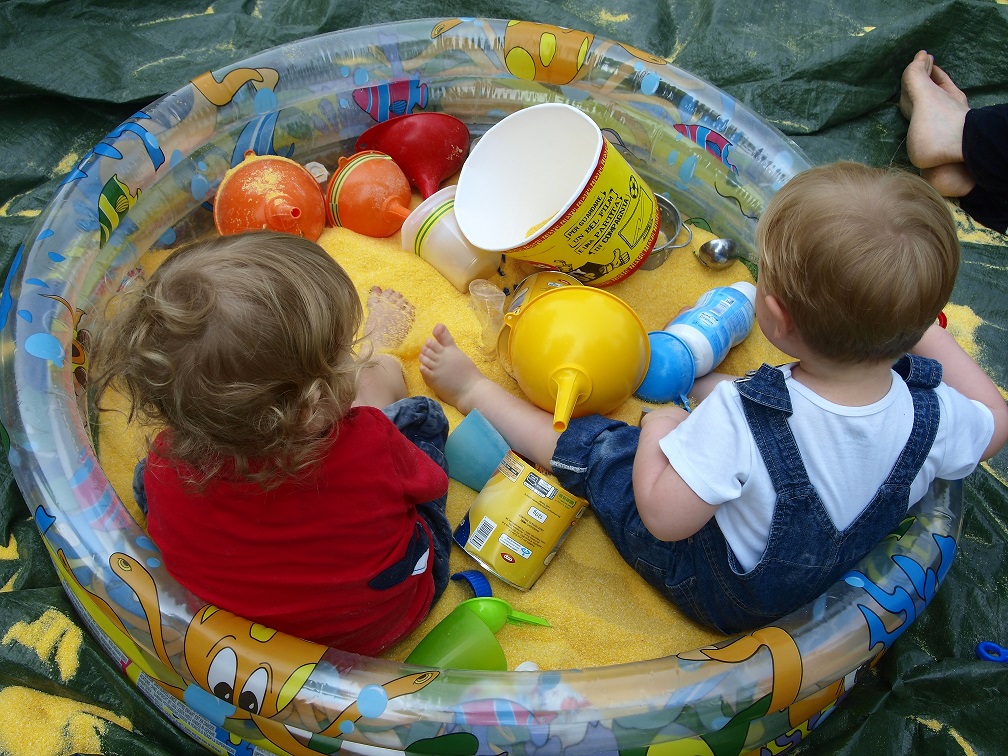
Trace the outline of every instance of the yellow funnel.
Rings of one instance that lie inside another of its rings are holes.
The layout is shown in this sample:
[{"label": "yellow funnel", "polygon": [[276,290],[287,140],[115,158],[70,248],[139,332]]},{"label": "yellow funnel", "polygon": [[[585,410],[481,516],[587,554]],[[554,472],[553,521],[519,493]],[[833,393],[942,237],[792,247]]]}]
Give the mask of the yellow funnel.
[{"label": "yellow funnel", "polygon": [[564,366],[553,371],[549,378],[550,389],[555,399],[554,416],[554,429],[559,432],[564,431],[577,405],[587,400],[591,393],[591,379],[583,370],[575,366]]},{"label": "yellow funnel", "polygon": [[646,329],[634,311],[618,297],[600,289],[584,286],[565,286],[545,292],[526,304],[518,313],[509,313],[508,353],[515,378],[523,392],[534,404],[554,414],[554,428],[563,432],[571,418],[593,413],[605,413],[614,410],[630,397],[645,377],[650,357],[650,347]]}]

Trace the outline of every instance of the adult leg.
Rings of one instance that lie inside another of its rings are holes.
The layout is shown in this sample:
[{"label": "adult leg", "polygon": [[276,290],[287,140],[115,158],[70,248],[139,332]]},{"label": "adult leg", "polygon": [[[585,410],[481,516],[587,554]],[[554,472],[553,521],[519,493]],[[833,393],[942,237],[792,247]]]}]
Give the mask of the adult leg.
[{"label": "adult leg", "polygon": [[907,135],[907,151],[912,163],[921,170],[921,176],[946,197],[961,197],[960,206],[977,222],[1004,233],[1008,225],[1008,200],[1005,196],[1008,181],[1008,104],[970,110],[966,96],[924,50],[920,51],[906,68],[901,79],[900,110],[910,122]]},{"label": "adult leg", "polygon": [[962,145],[965,165],[976,181],[976,187],[961,199],[960,204],[964,211],[980,223],[1003,233],[1008,232],[1008,103],[981,108],[970,109],[965,118]]},{"label": "adult leg", "polygon": [[899,106],[902,114],[910,122],[907,135],[907,151],[912,163],[920,169],[929,169],[963,162],[962,147],[963,123],[969,108],[966,96],[943,70],[934,63],[933,57],[925,51],[920,51],[902,73]]}]

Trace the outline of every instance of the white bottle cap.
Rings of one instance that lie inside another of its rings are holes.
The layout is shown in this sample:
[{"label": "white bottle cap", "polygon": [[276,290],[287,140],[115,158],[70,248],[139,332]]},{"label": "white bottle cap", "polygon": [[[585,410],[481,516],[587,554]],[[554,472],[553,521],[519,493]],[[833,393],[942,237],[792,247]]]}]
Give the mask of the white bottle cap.
[{"label": "white bottle cap", "polygon": [[755,285],[747,281],[739,281],[730,285],[730,287],[737,290],[745,296],[753,307],[755,307],[756,291]]}]

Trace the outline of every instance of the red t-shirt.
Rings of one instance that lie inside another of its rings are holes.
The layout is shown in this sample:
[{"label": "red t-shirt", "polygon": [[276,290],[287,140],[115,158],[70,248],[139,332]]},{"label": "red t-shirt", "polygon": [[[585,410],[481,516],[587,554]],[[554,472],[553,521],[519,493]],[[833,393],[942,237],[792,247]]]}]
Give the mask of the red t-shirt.
[{"label": "red t-shirt", "polygon": [[441,468],[402,435],[379,409],[354,407],[341,422],[331,449],[315,474],[264,492],[257,484],[219,477],[199,491],[185,485],[176,465],[164,457],[170,435],[159,433],[148,456],[144,482],[149,507],[148,532],[162,553],[165,566],[180,584],[204,601],[280,631],[349,651],[373,656],[411,632],[426,616],[433,598],[431,535],[415,506],[446,494],[448,478]]}]

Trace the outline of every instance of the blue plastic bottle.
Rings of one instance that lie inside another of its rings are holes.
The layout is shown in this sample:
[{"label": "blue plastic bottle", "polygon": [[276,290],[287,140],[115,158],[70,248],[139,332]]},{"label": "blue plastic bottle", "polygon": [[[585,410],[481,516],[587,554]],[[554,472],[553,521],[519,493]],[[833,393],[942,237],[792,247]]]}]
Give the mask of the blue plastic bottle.
[{"label": "blue plastic bottle", "polygon": [[646,401],[659,402],[680,401],[685,404],[687,395],[695,379],[710,372],[721,363],[731,348],[742,341],[751,331],[755,318],[755,285],[741,280],[729,286],[717,287],[703,294],[693,307],[679,315],[662,330],[649,333],[651,359],[645,378],[636,392],[637,396]]}]

